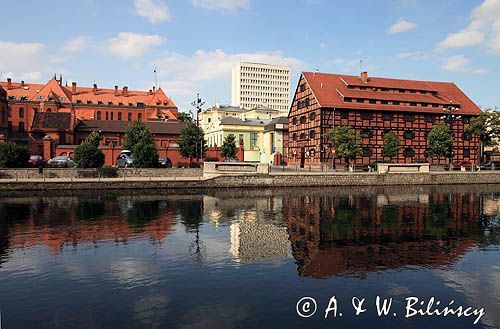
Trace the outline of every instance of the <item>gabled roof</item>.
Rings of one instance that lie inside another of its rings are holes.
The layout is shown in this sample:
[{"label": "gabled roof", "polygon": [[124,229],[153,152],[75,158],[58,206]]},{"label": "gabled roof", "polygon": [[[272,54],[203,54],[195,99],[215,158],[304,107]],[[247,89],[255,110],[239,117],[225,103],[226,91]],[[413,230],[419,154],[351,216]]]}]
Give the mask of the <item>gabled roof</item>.
[{"label": "gabled roof", "polygon": [[[124,133],[129,125],[133,122],[123,121],[117,121],[95,120],[85,120],[78,123],[75,129],[76,132],[80,131],[85,132],[98,131],[114,133]],[[180,135],[181,130],[185,127],[185,123],[175,122],[151,122],[146,121],[142,123],[144,123],[150,130],[152,134],[157,134]]]},{"label": "gabled roof", "polygon": [[9,96],[13,96],[17,101],[23,97],[30,101],[41,102],[45,102],[49,101],[49,97],[56,102],[61,96],[66,99],[59,101],[63,103],[73,103],[74,105],[83,104],[97,104],[121,106],[126,106],[165,107],[177,109],[176,105],[173,102],[164,92],[161,88],[155,91],[144,91],[130,90],[126,91],[118,89],[83,87],[62,86],[54,77],[46,84],[39,84],[12,82],[9,89],[7,82],[0,82],[0,87],[4,88]]},{"label": "gabled roof", "polygon": [[47,129],[68,130],[71,128],[71,114],[64,112],[35,112],[33,120],[32,129]]},{"label": "gabled roof", "polygon": [[[443,113],[442,107],[452,105],[460,108],[459,114],[476,115],[480,113],[480,108],[464,93],[453,83],[408,80],[370,77],[366,83],[356,76],[310,72],[303,72],[303,76],[309,85],[314,95],[321,107],[334,108],[400,111],[438,113]],[[416,103],[420,106],[385,104],[380,101],[397,101],[403,103]],[[356,99],[372,100],[379,101],[375,104],[363,103],[356,103]],[[419,104],[429,104],[429,106],[421,106]],[[353,102],[345,102],[349,98]],[[433,103],[439,107],[432,107]]]}]

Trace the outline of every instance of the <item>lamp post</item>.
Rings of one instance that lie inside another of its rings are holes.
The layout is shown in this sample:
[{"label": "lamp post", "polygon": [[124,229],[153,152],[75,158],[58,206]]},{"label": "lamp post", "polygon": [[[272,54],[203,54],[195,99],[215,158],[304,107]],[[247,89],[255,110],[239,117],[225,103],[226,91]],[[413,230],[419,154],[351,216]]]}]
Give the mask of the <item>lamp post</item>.
[{"label": "lamp post", "polygon": [[[199,131],[199,114],[202,110],[202,108],[205,103],[205,102],[201,100],[199,93],[197,95],[197,99],[190,104],[196,109],[196,125]],[[201,150],[200,154],[200,158],[202,158],[203,152],[203,140],[201,140],[200,143]],[[196,144],[196,149],[195,151],[197,156],[198,154],[198,141]]]},{"label": "lamp post", "polygon": [[459,108],[455,107],[450,104],[450,106],[443,108],[446,114],[445,114],[444,118],[446,119],[449,126],[451,137],[452,135],[452,141],[449,147],[449,171],[452,171],[453,148],[453,140],[454,136],[453,129],[453,124],[455,120],[458,120],[462,117],[455,114],[456,113],[460,110]]}]

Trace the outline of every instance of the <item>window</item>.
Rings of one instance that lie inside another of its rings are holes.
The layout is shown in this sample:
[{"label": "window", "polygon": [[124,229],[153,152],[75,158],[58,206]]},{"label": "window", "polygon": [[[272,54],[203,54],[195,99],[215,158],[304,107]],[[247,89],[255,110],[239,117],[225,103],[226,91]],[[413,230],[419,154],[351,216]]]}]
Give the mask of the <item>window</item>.
[{"label": "window", "polygon": [[307,119],[306,118],[305,116],[301,116],[300,118],[300,122],[301,124],[305,124]]},{"label": "window", "polygon": [[372,137],[372,133],[370,129],[362,129],[360,134],[361,138],[370,138]]},{"label": "window", "polygon": [[99,110],[97,113],[97,120],[101,120],[101,113]]},{"label": "window", "polygon": [[426,115],[425,117],[425,121],[428,123],[434,123],[435,119],[436,118],[432,115]]},{"label": "window", "polygon": [[308,96],[305,101],[305,107],[308,107],[310,104],[310,100]]},{"label": "window", "polygon": [[372,120],[373,116],[374,115],[370,112],[361,112],[361,114],[360,115],[362,120]]},{"label": "window", "polygon": [[463,152],[463,157],[466,158],[470,158],[470,150],[468,149],[464,149]]},{"label": "window", "polygon": [[403,117],[404,121],[407,122],[413,122],[414,120],[414,116],[411,114],[404,114]]},{"label": "window", "polygon": [[376,100],[370,100],[369,103],[372,104],[376,104]]},{"label": "window", "polygon": [[19,122],[19,127],[18,125],[19,132],[24,132],[25,130],[24,122]]},{"label": "window", "polygon": [[410,148],[405,148],[407,149],[404,149],[403,155],[406,157],[413,157],[415,155],[415,151],[414,150]]},{"label": "window", "polygon": [[315,131],[314,130],[310,130],[309,134],[309,138],[311,138],[311,139],[315,137]]},{"label": "window", "polygon": [[129,112],[127,115],[127,121],[132,121],[132,113]]},{"label": "window", "polygon": [[405,131],[403,135],[404,139],[411,140],[415,138],[415,133],[412,131]]},{"label": "window", "polygon": [[24,108],[19,108],[19,118],[24,118]]},{"label": "window", "polygon": [[393,101],[393,105],[400,105],[400,102],[398,101]]},{"label": "window", "polygon": [[295,125],[297,124],[297,119],[298,118],[294,117],[292,119],[292,124]]},{"label": "window", "polygon": [[372,149],[368,148],[363,148],[362,151],[362,156],[365,157],[370,157],[374,154],[373,153]]},{"label": "window", "polygon": [[388,101],[387,100],[383,100],[382,99],[381,104],[386,105],[388,104]]},{"label": "window", "polygon": [[392,121],[393,119],[393,114],[389,113],[383,113],[382,118],[383,116],[383,121]]},{"label": "window", "polygon": [[294,141],[297,141],[297,134],[295,133],[293,133],[292,137]]},{"label": "window", "polygon": [[109,113],[107,112],[105,112],[105,116],[106,120],[109,120]]},{"label": "window", "polygon": [[244,136],[243,134],[239,134],[239,145],[244,145]]},{"label": "window", "polygon": [[352,102],[352,99],[350,98],[344,98],[344,102],[348,102],[348,103]]},{"label": "window", "polygon": [[307,134],[303,133],[300,135],[300,139],[302,140],[306,140],[306,135]]},{"label": "window", "polygon": [[410,105],[411,106],[415,107],[416,105],[417,107],[417,103],[415,102],[411,102]]},{"label": "window", "polygon": [[118,112],[117,117],[118,115],[118,120],[121,121],[122,119],[122,113],[120,112]]},{"label": "window", "polygon": [[310,121],[314,121],[316,116],[316,113],[315,112],[311,112],[309,117]]},{"label": "window", "polygon": [[12,117],[12,111],[11,107],[8,107],[7,111],[8,117]]},{"label": "window", "polygon": [[140,113],[139,112],[137,120],[140,121],[142,120],[142,114]]},{"label": "window", "polygon": [[427,140],[428,138],[429,132],[426,131],[424,134],[424,139]]},{"label": "window", "polygon": [[364,103],[364,99],[358,99],[357,98],[356,103]]},{"label": "window", "polygon": [[471,139],[471,135],[468,133],[463,133],[462,138],[464,141],[470,141]]},{"label": "window", "polygon": [[305,90],[305,84],[301,84],[299,88],[300,92],[304,92]]},{"label": "window", "polygon": [[257,147],[257,140],[258,136],[257,133],[251,133],[250,148],[252,149],[256,149]]},{"label": "window", "polygon": [[470,122],[470,118],[468,117],[463,117],[463,123],[465,124],[469,124]]},{"label": "window", "polygon": [[348,119],[349,117],[349,112],[345,110],[346,111],[340,111],[340,118],[343,119]]}]

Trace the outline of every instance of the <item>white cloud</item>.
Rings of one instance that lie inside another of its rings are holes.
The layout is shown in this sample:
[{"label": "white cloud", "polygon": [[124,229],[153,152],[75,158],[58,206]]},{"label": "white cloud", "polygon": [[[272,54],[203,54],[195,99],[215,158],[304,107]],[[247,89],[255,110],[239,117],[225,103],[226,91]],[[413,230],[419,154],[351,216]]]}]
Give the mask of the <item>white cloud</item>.
[{"label": "white cloud", "polygon": [[70,52],[78,52],[86,49],[89,45],[91,41],[91,38],[87,36],[78,36],[64,43],[61,48],[63,51]]},{"label": "white cloud", "polygon": [[250,6],[250,0],[192,0],[193,5],[206,9],[213,10],[220,10],[226,12],[234,12],[240,9],[248,9]]},{"label": "white cloud", "polygon": [[389,28],[387,32],[390,34],[400,33],[408,31],[415,28],[416,26],[416,24],[405,20],[400,19],[402,20],[400,20]]},{"label": "white cloud", "polygon": [[443,50],[451,48],[474,46],[480,45],[493,52],[500,54],[500,0],[484,0],[483,3],[474,8],[470,15],[468,26],[458,32],[449,34],[446,38],[439,43],[437,47],[438,50]]},{"label": "white cloud", "polygon": [[172,15],[168,7],[165,3],[161,1],[149,0],[134,0],[134,6],[136,11],[139,16],[144,17],[149,20],[150,23],[155,24],[160,23],[166,21],[172,21]]},{"label": "white cloud", "polygon": [[320,43],[320,48],[323,49],[327,48],[327,44],[325,43]]},{"label": "white cloud", "polygon": [[419,61],[421,60],[425,60],[429,59],[433,57],[430,53],[420,51],[416,51],[414,52],[404,52],[396,54],[395,58],[398,59],[407,59]]},{"label": "white cloud", "polygon": [[5,72],[1,74],[1,78],[3,82],[4,81],[8,78],[12,78],[14,82],[15,81],[25,81],[29,82],[34,81],[38,81],[42,80],[43,76],[42,72],[38,71],[31,71],[29,72],[21,72],[17,73],[11,72]]},{"label": "white cloud", "polygon": [[456,73],[479,74],[483,74],[487,71],[480,69],[474,69],[470,67],[470,60],[465,57],[466,56],[460,55],[449,57],[444,60],[443,67],[447,71]]},{"label": "white cloud", "polygon": [[145,55],[166,42],[165,38],[158,35],[148,35],[129,32],[121,32],[115,37],[107,40],[104,44],[104,49],[109,53],[124,59],[140,57]]},{"label": "white cloud", "polygon": [[29,63],[33,62],[37,62],[43,51],[44,45],[40,43],[17,43],[0,41],[0,71],[5,70],[23,69],[25,65],[29,65]]},{"label": "white cloud", "polygon": [[245,53],[228,53],[220,49],[211,51],[199,50],[190,55],[186,55],[177,53],[169,53],[150,64],[158,66],[158,75],[162,86],[167,94],[172,97],[179,107],[185,109],[189,108],[193,97],[199,92],[208,103],[217,100],[223,103],[229,101],[231,81],[231,72],[233,64],[243,61],[247,61],[290,66],[292,78],[304,67],[304,63],[300,59],[286,56],[280,51]]}]

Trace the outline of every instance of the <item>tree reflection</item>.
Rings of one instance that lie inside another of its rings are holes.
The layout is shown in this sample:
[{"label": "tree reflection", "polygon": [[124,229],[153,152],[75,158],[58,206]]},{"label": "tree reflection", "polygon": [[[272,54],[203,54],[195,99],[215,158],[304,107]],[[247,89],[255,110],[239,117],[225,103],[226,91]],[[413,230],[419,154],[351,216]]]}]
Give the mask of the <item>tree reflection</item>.
[{"label": "tree reflection", "polygon": [[10,227],[18,222],[20,222],[28,220],[30,216],[30,206],[25,204],[0,203],[0,264],[3,263],[3,259],[6,254],[9,247],[9,231]]},{"label": "tree reflection", "polygon": [[131,207],[127,210],[125,215],[127,223],[131,226],[135,228],[143,228],[150,221],[158,218],[160,214],[160,201],[156,200],[154,201],[133,201]]},{"label": "tree reflection", "polygon": [[186,232],[195,233],[195,240],[191,243],[189,251],[195,262],[199,264],[203,262],[205,255],[206,249],[203,242],[200,238],[200,227],[202,226],[204,209],[202,200],[188,200],[184,201],[180,201],[176,203],[179,218],[183,225],[185,226]]}]

